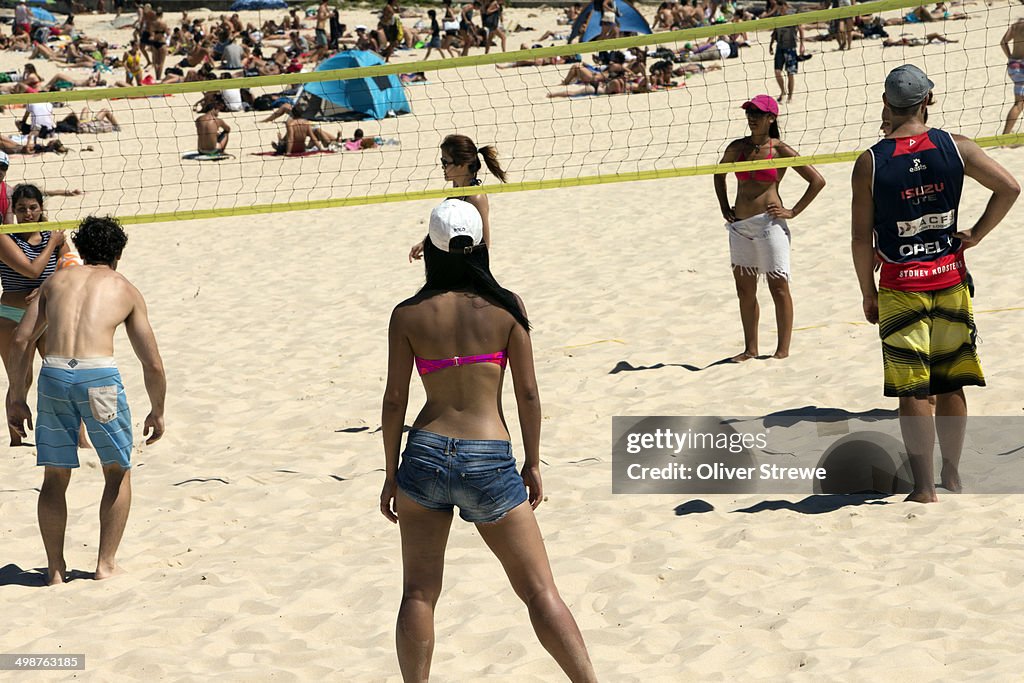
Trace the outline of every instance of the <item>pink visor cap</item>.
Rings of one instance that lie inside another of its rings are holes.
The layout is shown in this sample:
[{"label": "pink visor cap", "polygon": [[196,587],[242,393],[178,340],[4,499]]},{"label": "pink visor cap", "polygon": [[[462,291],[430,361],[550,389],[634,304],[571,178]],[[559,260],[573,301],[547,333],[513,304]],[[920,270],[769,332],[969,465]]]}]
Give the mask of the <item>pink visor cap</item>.
[{"label": "pink visor cap", "polygon": [[760,94],[743,103],[740,107],[745,110],[750,109],[754,109],[777,116],[779,113],[779,106],[776,100],[771,96],[764,94]]}]

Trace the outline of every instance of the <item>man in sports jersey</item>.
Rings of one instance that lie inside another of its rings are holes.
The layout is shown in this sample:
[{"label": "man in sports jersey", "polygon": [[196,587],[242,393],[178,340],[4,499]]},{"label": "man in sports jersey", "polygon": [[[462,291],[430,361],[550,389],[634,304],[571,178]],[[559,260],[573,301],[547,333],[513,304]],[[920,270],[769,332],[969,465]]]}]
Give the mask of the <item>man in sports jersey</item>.
[{"label": "man in sports jersey", "polygon": [[[976,330],[966,278],[963,250],[977,245],[1004,218],[1021,191],[1013,177],[969,139],[925,125],[934,85],[924,72],[911,64],[895,68],[886,78],[883,100],[891,122],[891,132],[858,158],[852,175],[852,253],[868,322],[878,323],[883,355],[885,396],[898,397],[901,425],[915,486],[907,501],[936,502],[933,453],[937,434],[942,457],[941,486],[956,493],[961,490],[958,468],[967,414],[963,386],[986,384],[976,350]],[[993,192],[982,215],[969,229],[959,226],[959,204],[965,174]],[[882,262],[877,290],[873,275],[876,258]],[[935,421],[928,399],[935,397]]]}]

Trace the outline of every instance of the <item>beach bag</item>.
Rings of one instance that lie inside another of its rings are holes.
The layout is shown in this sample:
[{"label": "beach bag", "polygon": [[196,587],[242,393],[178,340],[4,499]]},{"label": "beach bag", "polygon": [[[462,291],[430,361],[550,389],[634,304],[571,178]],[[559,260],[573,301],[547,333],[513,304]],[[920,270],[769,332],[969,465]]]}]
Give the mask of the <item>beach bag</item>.
[{"label": "beach bag", "polygon": [[276,95],[265,94],[255,98],[252,103],[253,109],[259,111],[268,111],[274,109],[274,103],[277,98]]}]

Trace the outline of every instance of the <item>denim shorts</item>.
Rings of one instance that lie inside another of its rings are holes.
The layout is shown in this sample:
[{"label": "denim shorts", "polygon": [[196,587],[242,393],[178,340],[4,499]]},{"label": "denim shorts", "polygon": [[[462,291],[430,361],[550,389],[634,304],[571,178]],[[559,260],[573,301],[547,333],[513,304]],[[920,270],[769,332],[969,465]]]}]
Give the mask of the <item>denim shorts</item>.
[{"label": "denim shorts", "polygon": [[451,511],[457,505],[461,519],[475,523],[488,523],[497,521],[528,498],[526,488],[519,473],[508,441],[456,439],[421,430],[411,430],[397,475],[397,484],[402,491],[415,502],[430,509]]}]

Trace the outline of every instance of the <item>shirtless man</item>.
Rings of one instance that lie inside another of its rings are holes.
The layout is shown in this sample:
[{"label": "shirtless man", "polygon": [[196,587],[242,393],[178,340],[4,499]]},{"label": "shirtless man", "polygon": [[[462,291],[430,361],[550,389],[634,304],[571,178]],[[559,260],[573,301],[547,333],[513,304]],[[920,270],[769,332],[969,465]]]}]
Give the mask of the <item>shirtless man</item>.
[{"label": "shirtless man", "polygon": [[195,121],[197,133],[197,149],[200,154],[214,155],[223,154],[227,145],[231,129],[229,125],[218,116],[226,107],[222,97],[217,96],[203,106],[201,115]]},{"label": "shirtless man", "polygon": [[1007,59],[1007,73],[1014,86],[1014,102],[1008,112],[1003,132],[1004,135],[1009,134],[1015,129],[1018,119],[1024,108],[1024,19],[1019,19],[1010,26],[1000,41],[1000,46]]},{"label": "shirtless man", "polygon": [[[113,335],[122,322],[141,365],[151,408],[142,425],[147,446],[163,436],[166,381],[163,366],[142,294],[116,270],[127,236],[113,218],[87,217],[72,238],[85,265],[62,269],[46,280],[40,290],[36,325],[19,329],[14,338],[9,377],[24,377],[39,335],[47,331],[47,354],[39,375],[38,429],[47,435],[37,440],[37,464],[45,467],[38,505],[39,526],[47,555],[49,586],[65,582],[66,564],[63,551],[67,514],[66,493],[72,469],[79,466],[77,450],[79,426],[83,419],[103,467],[105,486],[100,505],[100,543],[94,579],[105,579],[121,572],[115,557],[127,521],[131,496],[130,476],[132,441],[132,420],[121,380],[113,358]],[[23,382],[11,382],[7,397],[8,423],[24,436],[26,423],[32,428],[32,415],[26,401],[27,388]]]},{"label": "shirtless man", "polygon": [[316,134],[310,122],[304,118],[304,111],[299,107],[293,106],[289,113],[290,117],[286,124],[285,134],[283,138],[279,137],[274,147],[276,153],[286,155],[299,155],[305,153],[310,146],[321,152],[328,151]]},{"label": "shirtless man", "polygon": [[316,47],[326,49],[328,46],[328,41],[327,26],[330,16],[327,0],[321,0],[317,10],[315,32],[315,43]]}]

